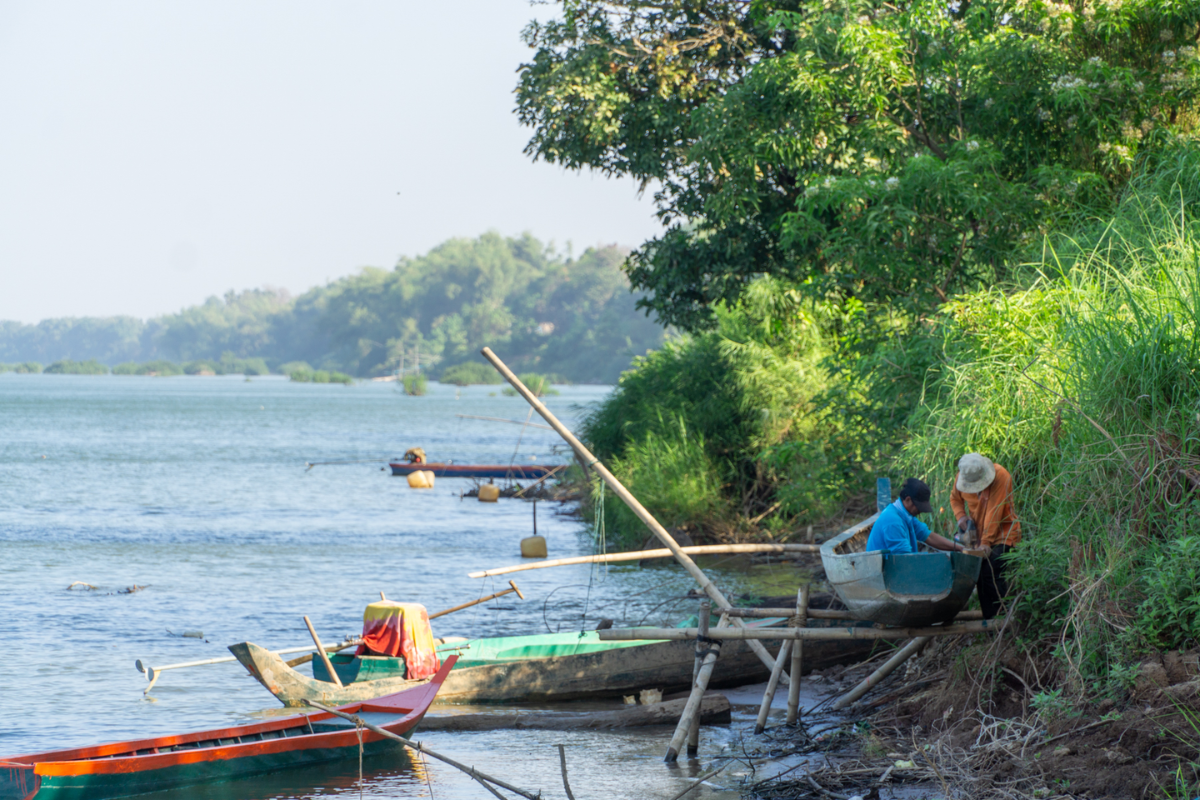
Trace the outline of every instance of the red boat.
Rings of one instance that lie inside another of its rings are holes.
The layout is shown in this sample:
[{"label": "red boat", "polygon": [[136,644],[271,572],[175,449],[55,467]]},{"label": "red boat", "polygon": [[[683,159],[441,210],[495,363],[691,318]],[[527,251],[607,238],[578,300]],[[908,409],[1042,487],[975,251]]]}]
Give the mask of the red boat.
[{"label": "red boat", "polygon": [[417,471],[432,471],[436,477],[535,479],[543,478],[563,465],[460,465],[444,463],[419,463],[393,462],[389,464],[394,476],[407,475]]},{"label": "red boat", "polygon": [[[0,800],[106,800],[208,782],[228,780],[299,766],[359,756],[360,734],[354,723],[328,713],[322,712],[215,730],[10,757],[0,759]],[[366,701],[342,706],[338,709],[400,736],[410,736],[418,726],[458,657],[450,655],[430,681],[418,687]],[[361,747],[364,756],[404,746],[364,728],[361,732]]]}]

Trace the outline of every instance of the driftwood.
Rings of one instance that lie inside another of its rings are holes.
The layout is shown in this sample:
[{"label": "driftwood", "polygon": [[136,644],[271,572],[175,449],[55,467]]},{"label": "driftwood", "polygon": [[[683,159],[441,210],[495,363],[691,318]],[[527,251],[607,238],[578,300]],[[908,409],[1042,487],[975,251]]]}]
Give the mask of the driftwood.
[{"label": "driftwood", "polygon": [[[680,564],[722,611],[733,606],[713,582],[679,546],[668,532],[622,483],[587,449],[489,348],[484,347],[481,353],[513,387],[555,430],[572,448],[585,468],[593,468],[605,483],[672,553]],[[760,641],[749,640],[747,645],[769,670],[774,668],[774,660]],[[730,619],[735,628],[743,627],[740,619]]]},{"label": "driftwood", "polygon": [[[517,712],[427,715],[420,725],[421,731],[478,731],[510,729],[569,730],[614,730],[627,728],[675,724],[679,719],[687,703],[687,699],[677,699],[644,706],[627,706],[619,710],[592,712]],[[723,694],[712,692],[704,695],[700,710],[700,721],[704,724],[725,724],[731,721],[731,705]]]},{"label": "driftwood", "polygon": [[[979,633],[996,633],[1003,627],[1004,619],[997,618],[993,620],[976,621],[925,628],[873,628],[861,627],[839,628],[769,628],[751,629],[741,628],[713,629],[708,634],[710,638],[721,640],[848,640],[903,639]],[[697,628],[622,628],[597,631],[600,641],[662,640],[669,639],[685,640],[697,638],[698,632]]]},{"label": "driftwood", "polygon": [[[674,557],[673,551],[668,549],[654,549],[547,560],[469,573],[467,577],[476,578],[495,576],[512,572],[581,564],[605,563]],[[819,546],[804,544],[726,544],[678,547],[681,552],[688,555],[725,554],[819,553]]]}]

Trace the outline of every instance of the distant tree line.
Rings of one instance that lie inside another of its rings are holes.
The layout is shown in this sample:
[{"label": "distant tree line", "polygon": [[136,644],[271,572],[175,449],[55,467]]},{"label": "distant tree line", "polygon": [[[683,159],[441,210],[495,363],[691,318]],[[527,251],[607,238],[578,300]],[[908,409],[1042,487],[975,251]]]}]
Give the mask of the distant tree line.
[{"label": "distant tree line", "polygon": [[285,290],[255,289],[225,294],[175,313],[144,321],[131,317],[48,319],[34,325],[0,320],[0,361],[33,373],[49,362],[58,372],[111,372],[118,374],[338,373],[368,377],[416,371],[455,382],[486,382],[477,353],[485,344],[497,350],[513,367],[580,383],[613,383],[634,357],[662,344],[666,331],[639,311],[622,267],[626,252],[614,246],[589,249],[574,259],[528,235],[511,239],[489,232],[478,238],[449,240],[422,257],[402,258],[392,270],[367,268],[292,298]]}]

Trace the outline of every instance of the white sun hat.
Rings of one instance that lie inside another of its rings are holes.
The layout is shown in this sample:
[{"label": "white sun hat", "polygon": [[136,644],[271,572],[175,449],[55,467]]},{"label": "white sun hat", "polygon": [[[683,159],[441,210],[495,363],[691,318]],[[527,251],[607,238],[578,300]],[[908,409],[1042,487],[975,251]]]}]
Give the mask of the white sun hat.
[{"label": "white sun hat", "polygon": [[991,485],[995,478],[995,467],[992,461],[979,453],[968,453],[961,458],[958,465],[958,476],[955,487],[961,492],[970,493],[978,493]]}]

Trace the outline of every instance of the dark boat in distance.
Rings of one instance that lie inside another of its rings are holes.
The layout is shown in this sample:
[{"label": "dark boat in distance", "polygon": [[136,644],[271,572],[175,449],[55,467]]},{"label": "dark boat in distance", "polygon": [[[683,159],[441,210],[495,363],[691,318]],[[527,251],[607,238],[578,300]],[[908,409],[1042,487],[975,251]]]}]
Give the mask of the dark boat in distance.
[{"label": "dark boat in distance", "polygon": [[[364,756],[404,747],[399,743],[368,730],[357,730],[355,724],[329,713],[321,712],[199,732],[0,758],[0,800],[106,800],[200,784],[233,779],[358,756],[361,746]],[[432,679],[416,688],[347,705],[340,708],[394,734],[407,737],[416,729],[457,660],[449,657]]]},{"label": "dark boat in distance", "polygon": [[435,477],[446,478],[537,479],[543,478],[564,465],[463,465],[444,463],[423,463],[389,462],[393,476],[405,476],[418,471],[432,472]]}]

